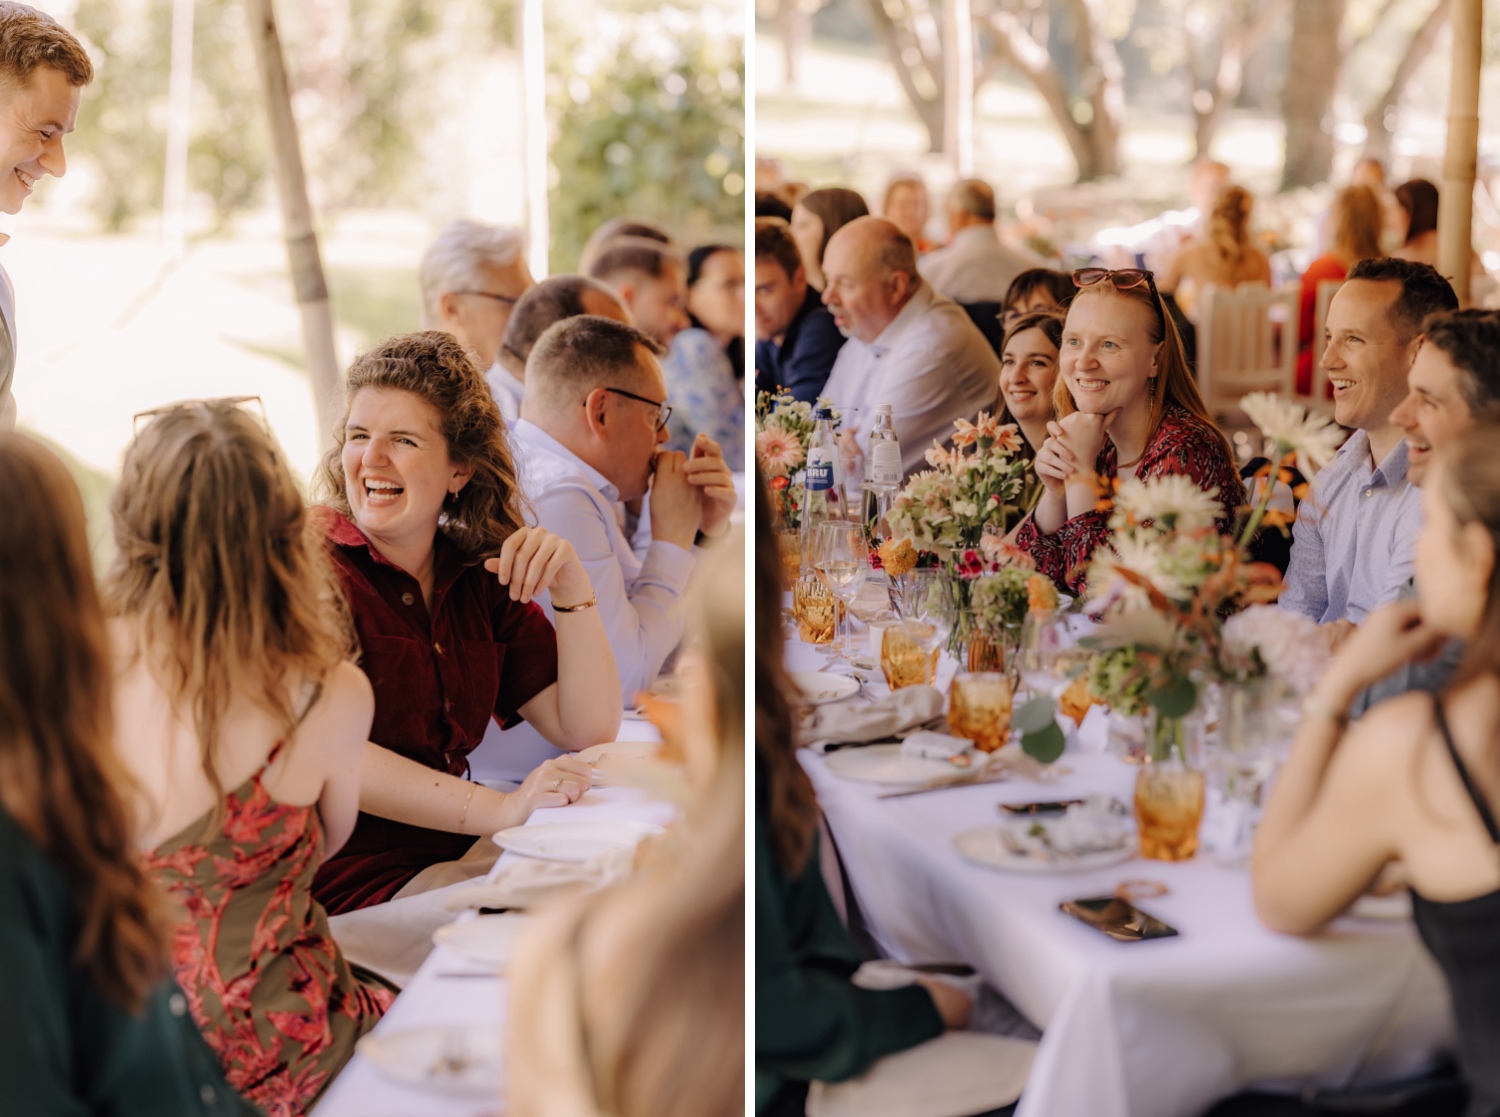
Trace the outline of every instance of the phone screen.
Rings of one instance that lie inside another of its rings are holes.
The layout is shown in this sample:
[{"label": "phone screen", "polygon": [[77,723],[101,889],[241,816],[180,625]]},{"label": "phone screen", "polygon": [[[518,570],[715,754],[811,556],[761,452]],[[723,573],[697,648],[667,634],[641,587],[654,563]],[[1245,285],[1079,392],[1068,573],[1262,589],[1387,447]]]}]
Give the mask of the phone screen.
[{"label": "phone screen", "polygon": [[1115,896],[1105,896],[1068,901],[1060,905],[1060,910],[1082,921],[1117,941],[1130,942],[1177,936],[1176,930],[1158,919],[1141,911],[1128,902]]}]

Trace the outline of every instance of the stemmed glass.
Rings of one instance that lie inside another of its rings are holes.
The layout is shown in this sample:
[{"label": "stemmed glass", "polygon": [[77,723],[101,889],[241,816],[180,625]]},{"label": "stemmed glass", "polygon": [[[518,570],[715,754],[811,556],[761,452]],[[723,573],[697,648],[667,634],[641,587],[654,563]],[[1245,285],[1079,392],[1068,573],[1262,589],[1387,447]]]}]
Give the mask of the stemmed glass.
[{"label": "stemmed glass", "polygon": [[1047,695],[1052,693],[1059,683],[1057,667],[1058,657],[1065,644],[1066,626],[1055,611],[1034,610],[1027,613],[1023,621],[1018,654],[1020,679],[1034,695]]},{"label": "stemmed glass", "polygon": [[905,633],[923,652],[924,671],[936,671],[931,666],[934,651],[944,644],[952,630],[955,620],[956,607],[944,571],[930,569],[911,570],[902,578],[896,597],[898,610]]},{"label": "stemmed glass", "polygon": [[845,639],[847,615],[869,572],[869,556],[863,526],[852,521],[830,520],[818,525],[814,547],[813,566],[843,608],[835,611],[835,642],[830,650],[834,662],[848,659],[849,651]]}]

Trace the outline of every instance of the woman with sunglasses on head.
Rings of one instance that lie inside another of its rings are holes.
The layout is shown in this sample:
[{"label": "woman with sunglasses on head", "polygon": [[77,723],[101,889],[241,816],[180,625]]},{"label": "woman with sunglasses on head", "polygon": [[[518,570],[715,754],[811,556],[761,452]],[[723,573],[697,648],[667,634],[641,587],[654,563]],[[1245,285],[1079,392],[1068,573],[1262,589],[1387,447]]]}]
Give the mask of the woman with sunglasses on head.
[{"label": "woman with sunglasses on head", "polygon": [[179,405],[154,414],[130,447],[112,505],[117,556],[105,583],[116,653],[116,746],[141,790],[141,836],[152,872],[178,902],[172,959],[190,1011],[232,1086],[273,1117],[294,1117],[308,1111],[393,1000],[393,990],[352,971],[330,934],[326,913],[312,898],[312,880],[322,860],[346,840],[356,817],[360,761],[374,705],[368,681],[350,661],[352,640],[320,542],[306,532],[307,516],[300,492],[261,419],[226,399]]},{"label": "woman with sunglasses on head", "polygon": [[[569,543],[543,528],[526,526],[504,421],[483,377],[449,334],[427,332],[393,337],[355,360],[345,383],[345,414],[314,484],[325,504],[326,541],[359,638],[362,665],[375,690],[375,710],[360,783],[358,820],[346,846],[324,864],[315,883],[316,894],[334,915],[426,889],[436,882],[422,870],[465,857],[479,838],[524,822],[534,809],[573,803],[591,784],[588,764],[568,755],[539,764],[514,793],[497,791],[466,779],[468,755],[478,746],[492,717],[507,728],[524,719],[557,748],[573,751],[614,739],[623,711],[619,676],[589,579]],[[548,589],[557,619],[555,630],[533,598]],[[482,852],[499,853],[485,836]]]},{"label": "woman with sunglasses on head", "polygon": [[1203,491],[1215,491],[1225,510],[1219,525],[1227,531],[1245,495],[1227,439],[1211,419],[1186,364],[1179,336],[1164,308],[1150,271],[1091,268],[1073,273],[1078,289],[1069,307],[1061,341],[1060,368],[1054,398],[1058,418],[1047,424],[1049,436],[1036,453],[1035,469],[1045,489],[1036,508],[1017,533],[1016,545],[1033,556],[1040,571],[1082,593],[1084,568],[1098,546],[1109,541],[1108,513],[1098,510],[1100,481],[1112,483],[1130,475],[1144,480],[1167,474],[1187,474]]},{"label": "woman with sunglasses on head", "polygon": [[80,494],[60,459],[25,435],[0,434],[0,485],[8,495],[0,526],[0,1002],[0,1111],[32,1117],[70,1117],[82,1114],[251,1117],[258,1112],[225,1084],[215,1058],[186,1012],[187,1001],[170,977],[169,922],[163,897],[137,856],[132,782],[115,754],[109,634],[96,590]]}]

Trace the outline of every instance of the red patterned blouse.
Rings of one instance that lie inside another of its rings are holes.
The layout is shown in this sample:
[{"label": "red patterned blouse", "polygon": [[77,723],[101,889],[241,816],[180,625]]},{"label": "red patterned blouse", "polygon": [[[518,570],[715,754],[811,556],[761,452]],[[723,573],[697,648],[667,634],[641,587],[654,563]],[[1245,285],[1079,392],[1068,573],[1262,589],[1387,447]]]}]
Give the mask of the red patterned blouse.
[{"label": "red patterned blouse", "polygon": [[[1215,425],[1174,404],[1168,406],[1137,467],[1135,476],[1144,481],[1166,474],[1185,474],[1205,490],[1217,487],[1225,512],[1218,526],[1225,532],[1231,531],[1237,510],[1245,501],[1245,489]],[[1097,547],[1109,541],[1107,512],[1091,511],[1067,520],[1051,535],[1042,535],[1029,515],[1016,534],[1015,546],[1032,556],[1040,572],[1080,594],[1085,591],[1085,569]],[[1112,481],[1117,477],[1117,453],[1113,442],[1107,438],[1094,464],[1097,474]]]},{"label": "red patterned blouse", "polygon": [[[360,665],[372,682],[376,703],[371,741],[435,770],[462,777],[468,770],[467,755],[479,744],[492,717],[506,727],[520,722],[519,708],[557,680],[558,662],[555,631],[538,605],[514,603],[494,575],[468,559],[439,532],[435,545],[432,608],[430,614],[416,579],[384,558],[350,520],[325,508],[328,549],[349,602],[361,648]],[[321,867],[314,884],[314,893],[332,915],[388,900],[426,866],[463,857],[476,838],[415,827],[361,812],[350,841]]]}]

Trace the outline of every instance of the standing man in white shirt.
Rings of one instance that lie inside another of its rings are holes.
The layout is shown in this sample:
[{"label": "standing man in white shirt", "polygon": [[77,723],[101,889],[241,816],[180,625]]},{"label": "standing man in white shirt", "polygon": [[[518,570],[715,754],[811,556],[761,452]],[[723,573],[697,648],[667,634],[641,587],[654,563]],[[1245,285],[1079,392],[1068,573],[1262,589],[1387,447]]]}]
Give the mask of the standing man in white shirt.
[{"label": "standing man in white shirt", "polygon": [[419,270],[424,328],[450,332],[469,352],[478,367],[487,370],[486,377],[507,421],[515,422],[520,397],[519,384],[508,383],[514,377],[499,363],[498,356],[515,303],[535,284],[524,258],[524,236],[519,229],[486,225],[462,218],[446,225],[423,256]]},{"label": "standing man in white shirt", "polygon": [[925,453],[934,441],[947,442],[954,420],[998,409],[1000,363],[992,348],[959,305],[935,291],[918,275],[914,245],[893,223],[882,218],[861,217],[840,228],[829,241],[822,266],[827,280],[822,299],[848,340],[839,353],[822,394],[845,411],[844,429],[865,453],[876,404],[890,403],[906,474],[925,467]]},{"label": "standing man in white shirt", "polygon": [[[65,172],[64,137],[74,129],[82,88],[93,80],[93,66],[79,41],[50,16],[20,3],[0,3],[0,211],[16,215],[43,175],[63,176]],[[0,432],[15,429],[17,408],[11,391],[16,360],[14,290],[8,275],[0,267],[0,320],[4,321],[0,343]]]},{"label": "standing man in white shirt", "polygon": [[1046,265],[1044,261],[1000,242],[996,226],[997,208],[993,189],[981,179],[963,179],[954,184],[948,195],[945,208],[950,235],[949,243],[920,257],[918,268],[923,278],[938,292],[962,304],[1003,303],[1010,284],[1023,271]]},{"label": "standing man in white shirt", "polygon": [[[694,542],[699,533],[711,540],[727,532],[736,497],[731,476],[714,441],[699,435],[690,454],[662,450],[669,411],[657,344],[635,328],[607,318],[585,315],[555,323],[536,343],[527,365],[523,417],[512,430],[524,462],[522,489],[538,523],[570,542],[588,574],[620,673],[625,705],[634,707],[638,693],[650,686],[681,642],[686,618],[684,597],[695,562]],[[516,780],[556,751],[523,725],[500,734],[495,750],[483,745],[470,757],[475,776]],[[642,497],[649,491],[649,533],[636,537],[644,546],[638,555],[623,528],[622,502]],[[551,603],[545,593],[536,599],[551,614]]]}]

